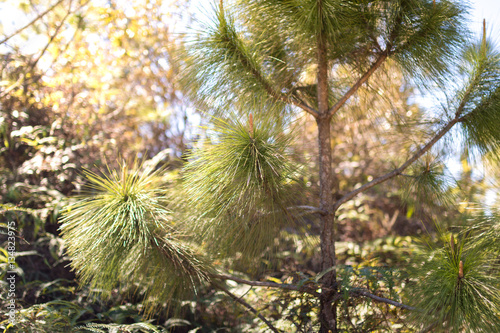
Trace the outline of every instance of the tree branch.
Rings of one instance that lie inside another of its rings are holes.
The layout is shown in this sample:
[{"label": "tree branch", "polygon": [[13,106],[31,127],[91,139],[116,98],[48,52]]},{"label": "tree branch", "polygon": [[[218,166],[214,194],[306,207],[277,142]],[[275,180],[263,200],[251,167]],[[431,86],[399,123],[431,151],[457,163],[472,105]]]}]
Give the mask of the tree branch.
[{"label": "tree branch", "polygon": [[[477,84],[480,82],[482,73],[483,74],[484,69],[482,59],[480,59],[479,62],[481,70],[477,72],[476,73],[473,78],[463,95],[462,100],[457,109],[455,115],[457,117],[462,116],[462,113],[466,105],[469,100],[469,98]],[[463,115],[462,119],[465,117]]]},{"label": "tree branch", "polygon": [[[468,101],[469,97],[472,92],[473,88],[473,84],[471,84],[467,89],[465,92],[461,102],[456,111],[455,116],[457,117],[461,116],[464,108]],[[476,80],[475,78],[474,82]]]},{"label": "tree branch", "polygon": [[418,309],[413,307],[397,302],[393,300],[371,294],[371,293],[365,290],[359,289],[355,290],[352,290],[351,293],[370,298],[378,302],[382,302],[385,303],[401,308],[413,311]]},{"label": "tree branch", "polygon": [[57,26],[55,31],[51,36],[48,42],[43,49],[40,54],[31,65],[30,68],[32,70],[34,69],[36,65],[45,53],[51,44],[55,39],[66,20],[72,12],[71,8],[74,0],[70,0],[69,7],[68,11],[61,21],[59,25]]},{"label": "tree branch", "polygon": [[317,113],[319,112],[310,106],[293,91],[291,93],[292,98],[290,102],[294,105],[299,107],[305,111],[309,113],[315,117],[317,117],[319,113]]},{"label": "tree branch", "polygon": [[419,150],[409,159],[402,165],[398,168],[365,184],[358,188],[346,194],[333,205],[333,211],[336,211],[341,205],[354,197],[358,194],[363,192],[400,174],[419,158],[423,155],[455,125],[456,123],[460,121],[460,118],[455,118],[450,121],[423,147]]},{"label": "tree branch", "polygon": [[[235,48],[239,59],[244,68],[246,68],[259,83],[269,95],[277,101],[281,101],[285,103],[294,105],[300,108],[314,116],[316,118],[319,114],[319,112],[304,102],[297,96],[294,94],[287,95],[275,90],[269,82],[265,78],[259,70],[253,66],[250,59],[236,46]],[[223,9],[221,7],[221,14]]]},{"label": "tree branch", "polygon": [[[74,0],[70,0],[70,4],[69,9],[59,25],[57,27],[55,32],[51,35],[50,39],[43,49],[40,54],[29,66],[26,72],[32,71],[45,53],[59,32],[59,31],[70,14],[80,9],[89,3],[92,0],[88,0],[83,4],[79,6],[73,11],[71,10],[72,4]],[[25,74],[22,74],[16,82],[4,91],[2,93],[0,96],[0,100],[4,97],[14,89],[18,87],[25,82],[26,76]],[[39,19],[56,6],[64,0],[61,0],[53,6],[47,11],[39,15]],[[52,62],[51,67],[55,62],[55,58]],[[6,39],[10,39],[14,34]],[[34,22],[34,21],[27,26],[25,28]],[[24,29],[22,27],[21,31]],[[5,41],[4,40],[0,45]]]},{"label": "tree branch", "polygon": [[253,313],[267,325],[272,331],[276,333],[280,333],[280,331],[275,328],[271,322],[270,322],[263,316],[253,307],[248,303],[239,297],[235,295],[221,285],[219,284],[214,284],[214,286],[222,291],[232,298],[232,299],[241,304],[245,307],[251,312]]},{"label": "tree branch", "polygon": [[0,45],[5,43],[6,42],[14,36],[25,30],[27,28],[34,24],[37,21],[54,9],[57,6],[65,0],[60,0],[57,2],[44,12],[40,14],[30,22],[28,24],[17,30],[13,33],[10,35],[6,37],[1,41],[0,40]]},{"label": "tree branch", "polygon": [[[390,35],[389,40],[386,46],[386,50],[381,52],[378,58],[367,71],[363,75],[342,97],[339,101],[329,109],[328,114],[332,116],[342,107],[353,94],[357,92],[362,85],[369,79],[378,68],[382,65],[389,55],[393,53],[393,44],[396,38],[400,28],[402,18],[401,13],[399,11],[395,26]],[[372,36],[375,46],[380,50],[381,48],[376,38]]]},{"label": "tree branch", "polygon": [[[59,25],[57,26],[56,30],[40,54],[34,62],[30,65],[31,70],[34,69],[34,68],[41,58],[45,53],[50,45],[54,40],[57,36],[64,23],[69,16],[70,15],[88,4],[91,0],[88,0],[84,3],[79,6],[74,10],[71,9],[74,0],[70,0],[69,7],[68,11],[61,21]],[[52,64],[55,62],[53,60]]]},{"label": "tree branch", "polygon": [[231,280],[240,283],[252,286],[265,287],[282,289],[295,291],[308,293],[315,296],[320,296],[316,291],[311,289],[304,286],[300,287],[296,285],[288,284],[281,284],[273,282],[261,281],[253,281],[247,280],[230,275],[226,274],[211,274],[211,277],[222,280]]},{"label": "tree branch", "polygon": [[252,74],[256,80],[260,83],[267,93],[276,100],[281,101],[285,103],[290,103],[302,109],[317,118],[319,112],[304,102],[293,94],[291,98],[285,95],[274,90],[270,83],[263,77],[259,71],[251,66],[248,62],[242,59],[242,63]]},{"label": "tree branch", "polygon": [[346,102],[369,78],[383,63],[388,57],[388,51],[381,53],[379,57],[362,77],[358,79],[358,81],[344,94],[340,100],[328,110],[328,115],[333,116]]}]

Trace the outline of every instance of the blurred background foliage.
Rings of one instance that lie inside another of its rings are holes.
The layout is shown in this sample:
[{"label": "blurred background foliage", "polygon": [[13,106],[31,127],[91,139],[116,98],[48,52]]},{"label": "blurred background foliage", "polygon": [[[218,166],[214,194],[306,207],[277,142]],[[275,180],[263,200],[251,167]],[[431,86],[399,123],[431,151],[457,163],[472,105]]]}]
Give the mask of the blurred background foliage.
[{"label": "blurred background foliage", "polygon": [[[17,306],[21,308],[18,325],[7,332],[260,332],[266,329],[261,322],[211,286],[205,286],[191,300],[183,302],[180,313],[157,312],[147,321],[142,317],[141,292],[131,296],[116,292],[107,300],[95,299],[89,286],[79,284],[70,268],[58,223],[61,212],[87,182],[81,172],[83,168],[96,172],[105,168],[116,169],[123,160],[155,158],[173,180],[177,178],[186,152],[197,138],[205,136],[204,129],[196,126],[210,121],[206,115],[197,111],[201,104],[185,88],[181,79],[183,65],[186,61],[179,28],[191,24],[190,0],[137,0],[124,2],[116,0],[28,0],[16,1],[2,0],[2,11],[25,18],[15,28],[9,27],[9,17],[3,17],[0,31],[4,37],[0,46],[0,225],[4,234],[7,221],[15,221],[17,229]],[[456,152],[444,146],[427,154],[421,164],[410,170],[402,182],[392,181],[384,186],[371,189],[345,205],[339,210],[337,251],[341,267],[338,274],[346,291],[362,286],[395,298],[410,280],[401,268],[408,266],[409,254],[417,251],[416,237],[439,245],[455,227],[467,225],[471,212],[485,216],[485,226],[500,202],[492,194],[500,175],[492,163],[469,159],[468,151],[459,152],[461,168],[450,170],[437,159]],[[415,101],[416,89],[390,61],[370,81],[347,106],[348,112],[338,113],[333,124],[333,165],[339,194],[393,169],[408,157],[403,153],[430,136],[439,119]],[[314,284],[313,278],[320,269],[316,247],[319,231],[316,217],[311,214],[302,217],[309,230],[309,239],[297,242],[290,233],[283,233],[276,249],[258,263],[262,268],[255,277],[238,256],[221,265],[232,268],[234,274],[283,283]],[[228,283],[226,288],[244,299],[286,331],[309,332],[315,322],[315,300],[297,292],[286,293]],[[403,321],[405,314],[384,304],[360,302],[346,298],[341,309],[344,329],[354,332],[382,331],[412,332]],[[306,188],[304,201],[316,203],[319,184],[314,120],[305,115],[293,117],[294,131],[288,154],[294,158]],[[6,288],[7,242],[1,237],[0,282]],[[432,194],[418,183],[423,176],[433,187]],[[0,328],[7,329],[8,319],[1,311]],[[18,33],[12,34],[36,17],[36,21]],[[472,166],[481,166],[485,172],[474,174]],[[2,293],[0,308],[5,309],[7,300]],[[481,232],[492,232],[486,226]]]}]

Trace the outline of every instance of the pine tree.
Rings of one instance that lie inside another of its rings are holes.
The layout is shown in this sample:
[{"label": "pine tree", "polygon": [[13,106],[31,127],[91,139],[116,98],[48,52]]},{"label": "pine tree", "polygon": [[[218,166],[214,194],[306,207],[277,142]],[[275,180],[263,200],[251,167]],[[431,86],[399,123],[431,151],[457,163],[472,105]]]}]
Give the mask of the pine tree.
[{"label": "pine tree", "polygon": [[[498,247],[490,246],[499,235],[483,227],[461,236],[458,245],[453,239],[441,249],[432,250],[412,274],[419,279],[411,306],[378,296],[360,288],[344,289],[336,259],[335,217],[340,207],[362,193],[394,178],[407,177],[410,190],[439,195],[443,189],[440,170],[426,160],[434,146],[446,137],[451,142],[460,142],[476,153],[493,156],[500,151],[500,56],[485,36],[477,43],[473,43],[466,28],[466,7],[463,1],[389,0],[241,0],[228,3],[220,1],[210,25],[187,45],[184,75],[195,98],[217,115],[208,130],[209,135],[191,152],[185,170],[183,197],[187,198],[187,206],[175,205],[165,192],[154,190],[160,173],[145,169],[143,177],[125,170],[105,180],[91,174],[101,194],[97,197],[83,200],[64,218],[62,228],[74,266],[86,281],[107,290],[117,282],[142,281],[149,287],[149,305],[173,296],[174,291],[189,290],[206,281],[226,292],[261,318],[272,331],[278,331],[268,319],[228,291],[223,284],[226,279],[246,284],[299,291],[319,298],[319,332],[339,332],[338,303],[343,297],[364,297],[415,312],[413,323],[424,328],[448,331],[472,330],[494,332],[499,326],[498,268],[493,259],[498,257]],[[382,70],[389,60],[401,68],[406,77],[423,87],[433,83],[446,90],[448,104],[442,105],[431,135],[402,154],[399,166],[349,191],[340,192],[332,168],[332,124],[375,72]],[[301,210],[318,214],[321,220],[321,269],[313,288],[308,284],[289,285],[243,279],[219,272],[211,262],[213,258],[241,254],[249,260],[261,255],[283,228],[298,221]],[[299,170],[294,165],[287,147],[290,139],[290,120],[302,112],[315,119],[318,131],[319,207],[296,205]],[[176,216],[181,210],[195,216],[190,220]],[[450,135],[456,128],[464,139],[459,141]],[[158,267],[171,267],[177,274],[167,274]],[[481,233],[489,235],[490,242],[479,241]],[[158,287],[159,278],[169,289]],[[119,250],[113,250],[115,239],[120,245]],[[352,72],[348,78],[338,73]]]}]

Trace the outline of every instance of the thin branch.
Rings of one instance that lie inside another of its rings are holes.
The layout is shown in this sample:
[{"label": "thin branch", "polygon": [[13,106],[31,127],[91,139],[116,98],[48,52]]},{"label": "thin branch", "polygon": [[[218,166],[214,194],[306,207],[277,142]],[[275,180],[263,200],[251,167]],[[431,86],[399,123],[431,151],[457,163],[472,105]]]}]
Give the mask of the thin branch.
[{"label": "thin branch", "polygon": [[72,12],[71,8],[73,4],[73,0],[70,0],[68,12],[66,14],[63,18],[48,42],[35,61],[30,66],[31,70],[33,70],[34,69],[36,65],[45,53],[49,47],[55,39],[59,33],[60,30],[64,24],[66,20]]},{"label": "thin branch", "polygon": [[418,309],[395,301],[393,300],[371,294],[371,293],[365,290],[357,289],[359,290],[352,290],[351,293],[370,298],[378,302],[381,302],[395,306],[399,308],[407,309],[413,311]]},{"label": "thin branch", "polygon": [[313,108],[300,99],[299,97],[294,94],[292,94],[292,99],[288,99],[285,95],[281,95],[283,101],[291,103],[296,106],[300,108],[315,117],[319,116],[318,115],[318,111]]},{"label": "thin branch", "polygon": [[[269,95],[276,100],[281,101],[285,103],[290,103],[300,108],[314,116],[315,118],[319,116],[319,112],[304,102],[293,93],[289,96],[280,92],[276,91],[272,86],[265,78],[258,69],[252,66],[251,62],[239,49],[238,51],[239,59],[241,63],[253,76],[260,84]],[[221,11],[222,14],[222,8]]]},{"label": "thin branch", "polygon": [[274,90],[270,83],[263,77],[259,71],[251,66],[244,56],[241,60],[243,66],[247,68],[252,74],[257,81],[261,84],[264,89],[270,96],[279,101],[286,103],[290,103],[300,108],[309,113],[315,117],[319,115],[318,111],[313,108],[304,102],[293,94],[291,98],[285,95]]},{"label": "thin branch", "polygon": [[25,76],[24,74],[21,74],[18,80],[10,86],[0,94],[0,99],[2,99],[7,95],[14,89],[18,87],[24,82]]},{"label": "thin branch", "polygon": [[[391,33],[388,43],[386,47],[386,50],[382,52],[378,58],[372,65],[368,70],[342,97],[339,101],[329,109],[328,114],[332,117],[347,101],[373,74],[384,62],[390,54],[394,52],[393,48],[393,44],[396,38],[400,28],[402,18],[401,16],[401,12],[399,12],[396,21],[395,27]],[[371,37],[374,41],[376,46],[380,49],[380,46],[376,38]]]},{"label": "thin branch", "polygon": [[290,94],[292,97],[291,103],[301,108],[305,111],[316,117],[318,116],[318,112],[307,104],[306,102],[295,93],[295,91],[292,91]]},{"label": "thin branch", "polygon": [[232,298],[232,299],[241,304],[245,307],[251,312],[253,313],[267,325],[272,331],[276,333],[280,333],[280,331],[276,329],[272,323],[270,322],[263,316],[253,307],[248,303],[241,298],[235,295],[225,288],[219,284],[214,284],[214,286],[222,291]]},{"label": "thin branch", "polygon": [[[465,106],[468,101],[469,97],[472,92],[474,86],[472,83],[467,89],[465,92],[461,102],[456,111],[455,116],[457,117],[461,116],[462,113]],[[474,78],[474,82],[479,79],[476,78],[478,77]]]},{"label": "thin branch", "polygon": [[[484,67],[483,69],[483,63],[485,55],[481,54],[481,58],[479,59],[479,63],[481,70],[477,72],[473,79],[470,83],[463,95],[462,100],[456,111],[455,116],[458,117],[462,115],[463,110],[465,106],[469,100],[470,95],[472,94],[473,90],[477,84],[478,84],[481,79],[481,75],[483,74]],[[483,42],[484,40],[484,35],[483,37]]]},{"label": "thin branch", "polygon": [[295,291],[308,293],[315,296],[320,296],[316,291],[311,289],[304,286],[300,287],[296,285],[288,284],[281,284],[273,282],[253,281],[247,280],[230,275],[226,274],[211,274],[211,277],[222,280],[231,280],[240,283],[252,286],[265,287],[282,289]]},{"label": "thin branch", "polygon": [[317,207],[309,206],[305,205],[301,205],[299,206],[295,206],[287,207],[286,210],[302,210],[307,211],[311,213],[317,213],[321,215],[327,215],[328,213],[328,212]]},{"label": "thin branch", "polygon": [[76,29],[70,40],[66,44],[62,50],[58,50],[58,54],[54,57],[51,63],[43,73],[44,76],[49,70],[50,69],[52,69],[54,65],[58,60],[60,56],[66,52],[71,44],[74,40],[76,36],[79,31],[79,29]]},{"label": "thin branch", "polygon": [[[73,11],[71,9],[74,0],[71,0],[69,9],[59,25],[57,27],[55,33],[51,37],[49,41],[36,59],[29,67],[28,71],[32,71],[41,58],[47,50],[50,45],[54,40],[64,23],[71,13],[75,12],[83,7],[88,4],[92,0],[88,0],[83,4],[79,6]],[[26,77],[23,73],[16,82],[4,91],[2,93],[0,96],[0,99],[6,96],[11,91],[25,82]],[[57,6],[61,2],[65,0],[62,0],[55,4],[53,7]],[[41,17],[47,13],[42,13],[40,17]],[[55,59],[51,65],[51,66],[55,63]],[[70,44],[68,42],[67,46]],[[7,37],[9,38],[13,36]]]},{"label": "thin branch", "polygon": [[333,207],[333,211],[335,211],[344,203],[348,201],[354,197],[358,194],[363,192],[398,175],[399,175],[413,163],[428,151],[429,151],[431,147],[447,133],[456,123],[460,121],[460,118],[455,118],[450,121],[423,147],[417,151],[414,155],[398,168],[365,184],[358,188],[350,192],[345,195],[335,203]]},{"label": "thin branch", "polygon": [[25,30],[27,28],[34,24],[37,21],[54,9],[57,6],[65,0],[60,0],[57,2],[44,12],[40,14],[30,22],[28,24],[17,30],[13,33],[10,35],[6,37],[1,41],[0,40],[0,45],[5,43],[6,42],[14,36]]},{"label": "thin branch", "polygon": [[358,81],[344,94],[340,100],[328,110],[328,115],[333,116],[347,101],[369,78],[384,62],[388,56],[388,51],[382,53],[379,57],[362,77],[358,79]]},{"label": "thin branch", "polygon": [[[39,15],[40,13],[40,12],[37,7],[35,3],[33,2],[36,0],[28,0],[31,8],[35,14]],[[48,28],[49,27],[48,23],[47,23],[42,20],[42,22],[41,22],[44,26]]]}]

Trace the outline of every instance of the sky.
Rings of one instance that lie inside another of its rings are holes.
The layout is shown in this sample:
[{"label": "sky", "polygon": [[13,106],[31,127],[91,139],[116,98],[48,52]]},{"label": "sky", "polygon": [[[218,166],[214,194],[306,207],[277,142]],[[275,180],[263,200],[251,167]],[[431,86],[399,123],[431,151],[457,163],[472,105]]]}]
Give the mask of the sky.
[{"label": "sky", "polygon": [[487,31],[488,35],[492,38],[493,41],[500,43],[500,0],[472,0],[471,3],[472,27],[471,25],[472,30],[480,34],[482,29],[482,23],[483,19],[486,19]]}]

